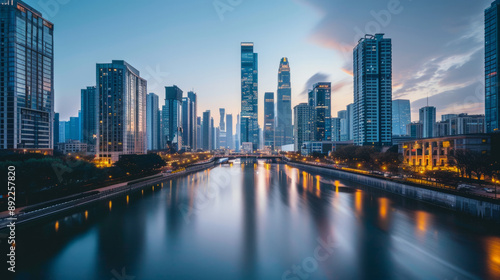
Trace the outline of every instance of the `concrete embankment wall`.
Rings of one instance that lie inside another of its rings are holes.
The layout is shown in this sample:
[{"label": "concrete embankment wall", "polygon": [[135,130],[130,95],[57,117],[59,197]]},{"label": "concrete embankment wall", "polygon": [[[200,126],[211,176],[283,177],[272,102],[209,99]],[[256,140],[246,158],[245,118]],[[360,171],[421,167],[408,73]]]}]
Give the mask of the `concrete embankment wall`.
[{"label": "concrete embankment wall", "polygon": [[500,222],[500,203],[492,201],[483,201],[479,199],[465,197],[458,195],[441,192],[424,188],[421,188],[401,183],[349,172],[304,164],[292,163],[288,163],[288,165],[304,170],[330,176],[340,179],[348,180],[378,189],[409,198],[414,199],[464,213],[489,220],[494,220]]}]

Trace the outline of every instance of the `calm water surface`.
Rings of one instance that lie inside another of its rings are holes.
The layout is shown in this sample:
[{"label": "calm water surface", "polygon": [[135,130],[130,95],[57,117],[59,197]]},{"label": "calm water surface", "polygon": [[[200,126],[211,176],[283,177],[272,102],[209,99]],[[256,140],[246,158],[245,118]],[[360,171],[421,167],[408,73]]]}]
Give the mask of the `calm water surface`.
[{"label": "calm water surface", "polygon": [[463,279],[500,279],[500,234],[497,228],[448,211],[370,189],[360,185],[321,176],[282,165],[272,165],[259,162],[220,167],[159,184],[138,192],[97,204],[86,209],[17,229],[17,279],[113,279],[117,280],[174,279]]}]

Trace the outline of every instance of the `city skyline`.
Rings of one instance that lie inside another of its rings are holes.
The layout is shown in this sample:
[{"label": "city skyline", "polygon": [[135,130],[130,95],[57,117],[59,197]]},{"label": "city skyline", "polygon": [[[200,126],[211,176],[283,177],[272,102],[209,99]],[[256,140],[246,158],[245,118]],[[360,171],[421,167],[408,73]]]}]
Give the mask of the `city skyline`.
[{"label": "city skyline", "polygon": [[[275,3],[243,3],[223,15],[222,21],[211,3],[199,1],[192,12],[198,16],[191,24],[183,27],[183,32],[193,32],[202,24],[208,25],[209,34],[202,34],[199,40],[211,36],[217,43],[205,41],[207,51],[188,50],[182,51],[183,47],[164,42],[156,34],[167,34],[173,38],[181,36],[181,31],[172,30],[163,20],[153,20],[151,24],[133,28],[149,30],[150,35],[140,35],[149,43],[145,47],[133,42],[131,50],[114,47],[124,42],[122,38],[102,38],[108,47],[98,51],[88,47],[87,42],[68,42],[74,33],[85,35],[95,29],[83,26],[88,22],[75,14],[91,10],[98,16],[111,10],[110,3],[99,3],[88,1],[84,4],[73,1],[59,6],[57,14],[33,1],[25,1],[37,8],[58,27],[56,41],[59,47],[55,67],[55,78],[56,112],[60,112],[62,121],[74,115],[80,105],[69,102],[78,96],[80,89],[92,84],[92,70],[96,62],[117,59],[125,59],[138,68],[148,81],[148,91],[160,95],[165,85],[176,84],[187,90],[195,89],[200,95],[200,112],[210,109],[215,112],[218,107],[214,96],[227,99],[227,113],[238,114],[239,101],[237,75],[237,43],[244,41],[253,41],[258,47],[261,55],[259,104],[263,103],[263,92],[275,91],[277,79],[274,75],[276,60],[284,56],[293,61],[292,94],[292,107],[306,101],[304,90],[313,83],[321,81],[332,82],[334,103],[331,108],[334,113],[352,102],[352,81],[349,57],[355,44],[353,38],[361,37],[356,30],[366,33],[365,26],[372,22],[379,23],[370,12],[388,11],[387,2],[366,3],[353,18],[339,17],[343,24],[352,27],[342,31],[336,30],[330,18],[342,11],[352,11],[354,4],[343,2],[339,9],[334,9],[335,4],[316,1],[279,1]],[[484,9],[490,5],[491,1],[465,2],[448,9],[450,1],[417,3],[402,1],[398,8],[404,8],[400,13],[392,14],[390,23],[375,30],[388,34],[397,44],[394,50],[394,71],[398,73],[394,78],[395,98],[406,98],[412,100],[412,119],[418,118],[418,108],[423,107],[425,97],[430,90],[430,103],[443,113],[484,113],[483,101],[474,94],[479,84],[484,84],[482,77],[483,25]],[[229,82],[222,87],[217,83],[201,76],[204,68],[194,71],[191,76],[186,74],[190,64],[202,56],[210,66],[215,59],[220,74],[228,77]],[[432,40],[424,40],[428,29],[417,30],[416,16],[423,11],[423,5],[440,12],[433,15],[425,25],[446,20],[445,26],[437,30],[432,30]],[[143,10],[152,6],[176,7],[181,11],[188,11],[185,3],[162,2],[152,1],[146,5],[136,5],[124,4],[120,11],[130,13],[132,9]],[[264,22],[253,29],[239,24],[238,18],[247,16],[260,8],[265,9]],[[268,24],[280,28],[287,23],[293,31],[285,38],[275,38],[263,31]],[[290,12],[283,18],[285,23],[276,23],[269,15],[282,9]],[[446,104],[446,98],[454,89],[461,104]],[[453,15],[468,19],[454,25],[446,21]],[[71,58],[79,66],[70,70],[61,62]],[[405,43],[403,28],[410,28],[412,35]],[[294,16],[301,16],[301,27],[290,20]],[[421,63],[409,63],[410,58],[419,55]],[[158,57],[159,50],[167,48],[169,52],[166,56]],[[408,75],[408,79],[402,79],[403,75],[412,71],[423,76]],[[263,108],[259,108],[259,122],[263,125]],[[439,62],[449,73],[444,75],[442,68],[438,74]],[[317,12],[318,8],[325,10],[328,17]],[[464,40],[461,48],[455,45]],[[206,56],[208,50],[213,54]],[[242,29],[237,33],[236,27]],[[436,51],[441,48],[447,51]],[[415,51],[417,47],[423,51]],[[416,46],[408,47],[412,43]]]}]

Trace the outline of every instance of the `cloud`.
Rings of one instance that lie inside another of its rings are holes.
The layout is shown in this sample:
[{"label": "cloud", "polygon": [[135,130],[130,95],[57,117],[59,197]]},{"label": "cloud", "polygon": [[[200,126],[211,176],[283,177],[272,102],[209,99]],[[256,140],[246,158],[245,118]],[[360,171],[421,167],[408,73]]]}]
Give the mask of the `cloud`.
[{"label": "cloud", "polygon": [[307,95],[311,89],[312,89],[314,84],[321,82],[327,82],[329,79],[329,75],[322,73],[319,72],[315,74],[310,78],[309,78],[305,85],[303,91],[299,94],[302,96]]}]

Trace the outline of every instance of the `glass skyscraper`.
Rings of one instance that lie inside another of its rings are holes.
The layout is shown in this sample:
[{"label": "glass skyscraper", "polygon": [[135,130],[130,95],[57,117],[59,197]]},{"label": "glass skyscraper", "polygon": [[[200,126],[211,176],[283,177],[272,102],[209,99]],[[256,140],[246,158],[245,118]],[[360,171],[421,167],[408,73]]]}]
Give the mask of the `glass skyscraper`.
[{"label": "glass skyscraper", "polygon": [[241,132],[241,145],[244,143],[253,143],[253,150],[257,150],[259,146],[258,106],[258,54],[254,52],[254,43],[241,43]]},{"label": "glass skyscraper", "polygon": [[275,147],[275,111],[274,92],[266,92],[264,98],[264,136],[263,134],[264,140],[264,145],[266,149],[273,151]]},{"label": "glass skyscraper", "polygon": [[399,136],[407,135],[407,127],[411,122],[411,111],[410,100],[393,100],[392,105],[393,133],[391,134]]},{"label": "glass skyscraper", "polygon": [[384,34],[377,34],[375,35],[367,35],[359,41],[353,52],[354,100],[354,141],[356,145],[381,146],[392,146],[392,43],[390,38],[384,38]]},{"label": "glass skyscraper", "polygon": [[315,129],[315,112],[314,108],[307,103],[302,103],[294,107],[294,118],[295,122],[294,127],[294,136],[295,134],[294,143],[294,147],[295,151],[300,151],[302,146],[304,142],[314,141]]},{"label": "glass skyscraper", "polygon": [[419,120],[420,122],[423,126],[423,132],[422,134],[423,138],[429,138],[433,137],[434,133],[434,125],[436,122],[436,107],[431,106],[427,106],[422,108],[419,110]]},{"label": "glass skyscraper", "polygon": [[315,116],[315,141],[331,141],[332,137],[331,128],[332,130],[331,121],[331,83],[321,82],[323,83],[318,83],[313,86],[313,90],[309,99],[312,104],[314,108]]},{"label": "glass skyscraper", "polygon": [[108,163],[113,163],[119,160],[119,155],[136,154],[145,154],[147,147],[146,116],[147,81],[140,77],[140,72],[125,61],[113,60],[112,63],[97,64],[97,81],[98,107],[98,138],[96,150],[99,159]]},{"label": "glass skyscraper", "polygon": [[226,141],[227,149],[233,150],[234,148],[233,126],[233,115],[231,114],[227,114],[226,117]]},{"label": "glass skyscraper", "polygon": [[159,150],[158,139],[158,132],[159,134],[158,127],[159,127],[158,122],[159,100],[159,96],[153,93],[149,93],[147,96],[146,114],[147,126],[147,150]]},{"label": "glass skyscraper", "polygon": [[485,75],[486,79],[485,84],[485,106],[486,128],[486,133],[498,132],[500,124],[500,108],[499,87],[498,72],[500,68],[500,59],[499,55],[500,45],[499,35],[500,1],[497,0],[492,3],[490,7],[485,10]]},{"label": "glass skyscraper", "polygon": [[0,50],[0,57],[2,61],[0,75],[0,127],[0,149],[20,149],[35,150],[50,153],[54,145],[53,133],[54,105],[54,64],[53,57],[54,53],[53,24],[43,18],[41,13],[23,2],[16,0],[0,2],[0,39],[2,43]]},{"label": "glass skyscraper", "polygon": [[162,110],[163,118],[163,128],[162,135],[163,141],[167,148],[172,150],[177,151],[181,149],[183,144],[182,135],[182,99],[183,91],[175,85],[171,87],[165,87],[165,105]]},{"label": "glass skyscraper", "polygon": [[212,147],[212,141],[211,120],[211,114],[210,110],[208,110],[203,113],[202,128],[203,138],[202,142],[203,144],[202,148],[206,151],[210,151]]},{"label": "glass skyscraper", "polygon": [[82,143],[88,144],[91,148],[89,151],[93,152],[96,144],[97,134],[97,126],[98,122],[97,119],[98,115],[97,111],[98,105],[97,91],[95,86],[91,86],[81,90],[81,114],[82,132],[81,130],[82,138]]},{"label": "glass skyscraper", "polygon": [[281,147],[286,145],[293,144],[293,135],[292,116],[291,93],[291,78],[289,60],[285,57],[281,59],[279,68],[278,81],[278,85],[276,111],[276,145],[279,150]]}]

